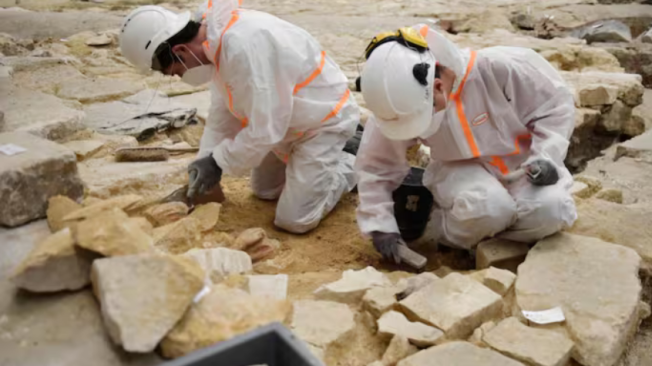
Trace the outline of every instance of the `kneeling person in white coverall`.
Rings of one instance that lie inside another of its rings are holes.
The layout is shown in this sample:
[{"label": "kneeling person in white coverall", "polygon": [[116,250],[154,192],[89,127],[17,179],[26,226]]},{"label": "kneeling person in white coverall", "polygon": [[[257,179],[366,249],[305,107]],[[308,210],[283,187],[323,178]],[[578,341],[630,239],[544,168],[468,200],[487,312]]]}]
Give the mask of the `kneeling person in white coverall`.
[{"label": "kneeling person in white coverall", "polygon": [[210,82],[212,104],[201,141],[198,159],[189,166],[189,197],[211,190],[220,183],[222,174],[241,175],[252,170],[251,185],[256,196],[268,200],[278,199],[275,221],[276,226],[294,233],[304,233],[316,227],[322,218],[332,210],[343,194],[355,186],[354,155],[344,152],[345,142],[354,135],[359,119],[359,109],[348,89],[347,79],[336,64],[327,56],[315,39],[302,29],[266,13],[241,9],[237,0],[209,1],[201,23],[192,21],[190,12],[176,14],[157,6],[145,6],[137,9],[127,16],[121,29],[120,46],[124,56],[142,70],[152,69],[168,75],[178,75],[189,84],[198,85]]},{"label": "kneeling person in white coverall", "polygon": [[439,33],[424,24],[403,29],[393,35],[376,37],[367,50],[367,61],[361,76],[361,89],[368,108],[375,114],[366,124],[356,164],[360,202],[356,217],[361,231],[372,238],[374,246],[387,259],[399,260],[397,246],[402,243],[393,211],[392,191],[399,187],[409,171],[405,150],[419,142],[430,147],[430,162],[424,174],[424,184],[434,195],[435,207],[431,215],[440,244],[471,250],[483,238],[495,236],[525,243],[537,241],[573,224],[577,217],[574,201],[570,193],[573,178],[563,163],[574,126],[575,112],[573,96],[555,69],[537,53],[526,48],[496,47],[476,51],[461,50]]}]

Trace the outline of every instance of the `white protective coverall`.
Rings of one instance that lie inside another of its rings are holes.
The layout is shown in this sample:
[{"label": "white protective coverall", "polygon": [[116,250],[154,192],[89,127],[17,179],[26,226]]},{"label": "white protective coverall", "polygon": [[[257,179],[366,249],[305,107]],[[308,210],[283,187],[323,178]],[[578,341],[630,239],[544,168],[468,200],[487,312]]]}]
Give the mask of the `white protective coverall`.
[{"label": "white protective coverall", "polygon": [[302,233],[315,228],[323,217],[333,209],[343,193],[350,191],[355,185],[355,175],[353,169],[354,156],[342,151],[347,140],[354,135],[359,119],[359,108],[349,91],[347,79],[336,63],[328,57],[314,38],[303,29],[263,12],[240,9],[237,0],[208,1],[208,8],[204,18],[207,23],[207,40],[204,44],[205,53],[214,63],[217,69],[210,87],[213,99],[200,145],[200,157],[212,154],[220,168],[227,174],[242,175],[252,170],[251,185],[255,195],[262,199],[279,200],[276,212],[275,225],[291,232]]},{"label": "white protective coverall", "polygon": [[[455,247],[469,249],[486,237],[496,236],[522,242],[533,242],[571,225],[577,217],[574,201],[570,193],[573,179],[563,163],[569,144],[569,138],[574,127],[575,111],[573,96],[556,70],[536,52],[526,48],[496,47],[476,51],[461,50],[439,33],[422,24],[415,27],[425,37],[431,50],[440,64],[453,70],[457,76],[441,127],[433,135],[407,141],[390,140],[383,135],[372,118],[367,122],[356,162],[360,203],[356,214],[359,226],[365,236],[374,231],[399,233],[393,213],[392,192],[400,186],[409,169],[405,151],[418,142],[430,147],[431,159],[424,175],[424,185],[432,192],[436,202],[431,218],[442,243]],[[524,176],[509,184],[502,178],[533,159],[547,159],[557,167],[561,179],[553,186],[533,186]]]}]

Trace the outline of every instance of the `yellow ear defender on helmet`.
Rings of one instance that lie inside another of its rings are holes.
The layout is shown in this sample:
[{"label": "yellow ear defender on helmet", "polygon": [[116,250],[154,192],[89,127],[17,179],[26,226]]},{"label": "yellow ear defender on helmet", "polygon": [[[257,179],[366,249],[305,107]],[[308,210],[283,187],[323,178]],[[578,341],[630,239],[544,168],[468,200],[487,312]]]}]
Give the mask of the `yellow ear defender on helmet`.
[{"label": "yellow ear defender on helmet", "polygon": [[365,59],[369,58],[374,49],[383,44],[388,42],[395,41],[405,46],[416,50],[421,53],[429,49],[426,39],[421,34],[411,27],[403,27],[394,32],[383,32],[374,37],[365,50]]}]

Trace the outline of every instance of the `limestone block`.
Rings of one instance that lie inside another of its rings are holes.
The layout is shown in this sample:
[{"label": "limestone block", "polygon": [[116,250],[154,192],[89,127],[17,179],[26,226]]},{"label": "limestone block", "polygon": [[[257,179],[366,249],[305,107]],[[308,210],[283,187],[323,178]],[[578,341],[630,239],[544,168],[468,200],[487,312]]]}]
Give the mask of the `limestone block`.
[{"label": "limestone block", "polygon": [[212,286],[208,294],[197,303],[192,305],[180,322],[170,331],[161,344],[161,349],[164,356],[170,358],[175,358],[237,336],[258,327],[274,322],[283,322],[289,313],[290,308],[287,302],[253,296],[242,290],[230,288],[222,285]]},{"label": "limestone block", "polygon": [[392,285],[386,275],[369,266],[364,269],[358,271],[352,270],[348,270],[344,271],[340,280],[332,283],[320,286],[314,293],[319,298],[332,300],[340,302],[351,303],[355,303],[360,301],[364,295],[366,291],[374,287],[382,287]]},{"label": "limestone block", "polygon": [[76,100],[84,104],[91,103],[98,103],[125,98],[142,90],[146,86],[141,83],[128,79],[122,79],[98,77],[96,78],[78,78],[66,83],[62,83],[56,93],[57,96],[64,99]]},{"label": "limestone block", "polygon": [[470,342],[476,345],[483,347],[487,346],[485,342],[483,341],[483,337],[492,329],[497,325],[494,321],[490,321],[483,324],[479,327],[475,329],[472,335],[468,340]]},{"label": "limestone block", "polygon": [[231,247],[237,250],[241,250],[247,252],[251,257],[254,263],[271,256],[274,252],[280,248],[280,244],[277,240],[269,239],[266,232],[261,228],[249,228],[251,229],[244,230],[236,239],[234,243]]},{"label": "limestone block", "polygon": [[457,273],[452,273],[439,281],[435,281],[430,285],[414,293],[398,304],[411,316],[427,324],[431,324],[444,331],[448,339],[455,339],[466,338],[481,324],[499,315],[502,308],[502,298],[490,289],[467,277]]},{"label": "limestone block", "polygon": [[184,256],[191,258],[197,262],[214,284],[220,282],[229,275],[247,273],[252,271],[252,262],[250,257],[245,252],[224,248],[201,249],[195,248],[184,253]]},{"label": "limestone block", "polygon": [[154,226],[161,226],[173,223],[187,216],[188,215],[189,208],[184,202],[168,202],[151,207],[145,211],[144,215]]},{"label": "limestone block", "polygon": [[402,313],[395,311],[388,311],[378,321],[378,333],[396,336],[402,336],[408,339],[410,342],[418,347],[428,347],[442,342],[444,335],[442,331],[431,326],[418,322],[410,322]]},{"label": "limestone block", "polygon": [[395,335],[390,342],[390,343],[381,360],[384,366],[395,366],[398,362],[407,357],[410,356],[418,351],[416,347],[410,344],[408,339],[404,337],[399,335]]},{"label": "limestone block", "polygon": [[387,286],[385,287],[374,287],[366,291],[366,292],[362,299],[364,308],[377,318],[392,308],[398,303],[397,299],[397,295],[405,289],[399,286]]},{"label": "limestone block", "polygon": [[294,307],[291,327],[293,331],[298,337],[306,342],[315,346],[324,348],[344,336],[353,329],[355,325],[353,313],[347,305],[335,302],[325,301],[299,300],[294,302]]},{"label": "limestone block", "polygon": [[489,346],[509,357],[521,361],[527,365],[540,366],[565,366],[570,359],[572,349],[575,344],[563,334],[551,330],[531,328],[523,324],[517,319],[512,317],[504,320],[486,334],[483,339]]},{"label": "limestone block", "polygon": [[27,150],[14,155],[7,155],[0,153],[0,215],[0,225],[15,226],[46,216],[47,205],[50,197],[61,195],[70,197],[74,200],[80,200],[83,194],[83,184],[79,177],[75,157],[73,153],[61,145],[45,140],[23,132],[0,133],[0,145],[12,144]]},{"label": "limestone block", "polygon": [[78,160],[81,161],[91,157],[101,149],[105,145],[105,141],[93,140],[78,140],[74,141],[69,141],[63,145],[75,152]]},{"label": "limestone block", "polygon": [[184,315],[196,295],[202,288],[204,275],[197,264],[185,258],[166,255],[143,254],[100,259],[94,261],[92,268],[92,281],[95,294],[98,298],[107,330],[112,340],[129,352],[152,352],[157,345]]},{"label": "limestone block", "polygon": [[590,71],[578,73],[579,72],[570,72],[560,71],[560,73],[565,80],[574,90],[578,91],[583,89],[585,85],[593,85],[598,84],[614,86],[618,88],[618,99],[628,106],[633,107],[641,104],[643,100],[643,96],[645,89],[641,83],[642,79],[640,75],[610,72]]},{"label": "limestone block", "polygon": [[615,133],[623,131],[624,124],[631,119],[632,115],[632,109],[621,101],[617,101],[604,113],[599,121],[598,125],[608,132]]},{"label": "limestone block", "polygon": [[72,222],[65,222],[62,218],[73,212],[82,208],[82,206],[68,197],[64,196],[53,196],[48,201],[48,207],[46,212],[48,224],[52,233],[57,232],[66,227],[71,226]]},{"label": "limestone block", "polygon": [[576,203],[579,218],[568,231],[574,234],[583,235],[598,238],[608,242],[622,245],[633,249],[640,255],[647,266],[652,265],[652,209],[648,203],[626,205],[595,199],[591,199]]},{"label": "limestone block", "polygon": [[91,218],[106,211],[110,211],[116,209],[128,211],[142,201],[142,197],[137,195],[122,195],[120,196],[115,196],[107,200],[102,200],[92,204],[87,205],[83,208],[72,212],[63,218],[64,221],[73,221]]},{"label": "limestone block", "polygon": [[401,279],[397,284],[398,287],[404,287],[405,289],[398,294],[397,297],[398,300],[402,300],[411,294],[429,285],[433,282],[439,280],[439,277],[433,273],[425,272],[414,276],[407,279]]},{"label": "limestone block", "polygon": [[600,191],[596,194],[595,198],[615,203],[622,204],[624,200],[623,194],[622,190],[611,188],[613,189],[604,189]]},{"label": "limestone block", "polygon": [[17,287],[34,292],[52,292],[68,290],[77,290],[84,287],[90,283],[90,275],[91,263],[93,258],[85,253],[78,253],[74,247],[74,241],[69,228],[65,228],[50,236],[38,244],[15,270],[11,280]]},{"label": "limestone block", "polygon": [[486,272],[482,283],[487,287],[502,296],[504,296],[511,287],[516,279],[516,275],[508,270],[504,270],[493,267],[490,267]]},{"label": "limestone block", "polygon": [[144,232],[148,235],[151,236],[153,235],[153,230],[154,230],[153,226],[146,218],[142,217],[131,217],[129,220],[133,222]]},{"label": "limestone block", "polygon": [[75,228],[75,239],[78,246],[91,251],[108,257],[129,255],[152,252],[154,250],[152,238],[143,231],[137,222],[131,221],[127,215],[119,209],[115,208],[112,210],[103,212],[79,223]]},{"label": "limestone block", "polygon": [[214,202],[210,202],[202,205],[196,206],[192,212],[189,216],[196,219],[200,222],[200,230],[203,232],[207,232],[213,230],[217,224],[219,217],[221,208],[221,204]]},{"label": "limestone block", "polygon": [[187,217],[178,221],[155,229],[153,237],[155,246],[164,251],[171,254],[182,254],[194,248],[200,247],[202,241],[200,227],[200,223],[196,218]]},{"label": "limestone block", "polygon": [[493,238],[479,243],[476,250],[476,269],[483,269],[493,267],[503,269],[516,273],[518,267],[524,260],[530,248],[525,244],[497,238]]},{"label": "limestone block", "polygon": [[572,357],[581,364],[587,366],[610,366],[616,363],[639,324],[638,306],[642,289],[638,274],[641,261],[640,256],[634,251],[626,247],[605,242],[595,238],[568,234],[559,234],[540,241],[529,253],[526,262],[519,267],[519,275],[516,282],[516,300],[521,309],[531,311],[545,310],[558,306],[562,307],[566,320],[565,327],[575,346]]},{"label": "limestone block", "polygon": [[651,43],[652,45],[652,29],[651,29],[647,31],[647,32],[643,34],[641,40],[645,43]]},{"label": "limestone block", "polygon": [[287,298],[288,278],[288,274],[280,274],[276,275],[252,275],[248,276],[248,288],[250,294],[259,297],[265,297],[276,300],[284,300]]},{"label": "limestone block", "polygon": [[0,108],[4,113],[4,126],[1,132],[9,132],[14,131],[27,132],[42,138],[52,140],[61,140],[84,128],[83,120],[84,112],[70,108],[59,99],[53,96],[36,91],[22,89],[11,87],[6,82],[5,86],[0,86]]},{"label": "limestone block", "polygon": [[399,362],[397,366],[471,366],[525,366],[521,363],[511,359],[489,349],[481,348],[465,342],[451,342],[421,351]]},{"label": "limestone block", "polygon": [[648,131],[648,132],[617,145],[616,153],[614,159],[617,160],[623,157],[627,157],[640,159],[646,162],[652,162],[652,130]]},{"label": "limestone block", "polygon": [[618,88],[612,85],[594,84],[589,84],[579,91],[579,99],[581,107],[596,107],[614,104],[618,96]]}]

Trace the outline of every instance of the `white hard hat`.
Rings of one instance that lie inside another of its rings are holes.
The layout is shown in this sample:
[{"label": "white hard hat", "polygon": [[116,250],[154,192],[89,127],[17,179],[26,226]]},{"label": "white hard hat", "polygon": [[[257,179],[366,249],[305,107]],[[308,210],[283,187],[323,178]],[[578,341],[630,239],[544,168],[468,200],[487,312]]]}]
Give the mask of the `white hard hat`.
[{"label": "white hard hat", "polygon": [[152,68],[152,58],[155,52],[160,45],[175,35],[187,25],[191,19],[191,12],[185,12],[177,14],[159,6],[142,6],[131,12],[124,20],[122,24],[119,40],[121,52],[125,57],[141,71],[146,71]]},{"label": "white hard hat", "polygon": [[430,127],[433,113],[433,88],[436,60],[429,50],[421,52],[409,48],[397,42],[388,42],[377,47],[371,54],[367,61],[361,76],[361,87],[363,96],[367,106],[374,114],[378,126],[383,134],[387,137],[394,140],[406,140],[418,137]]}]

